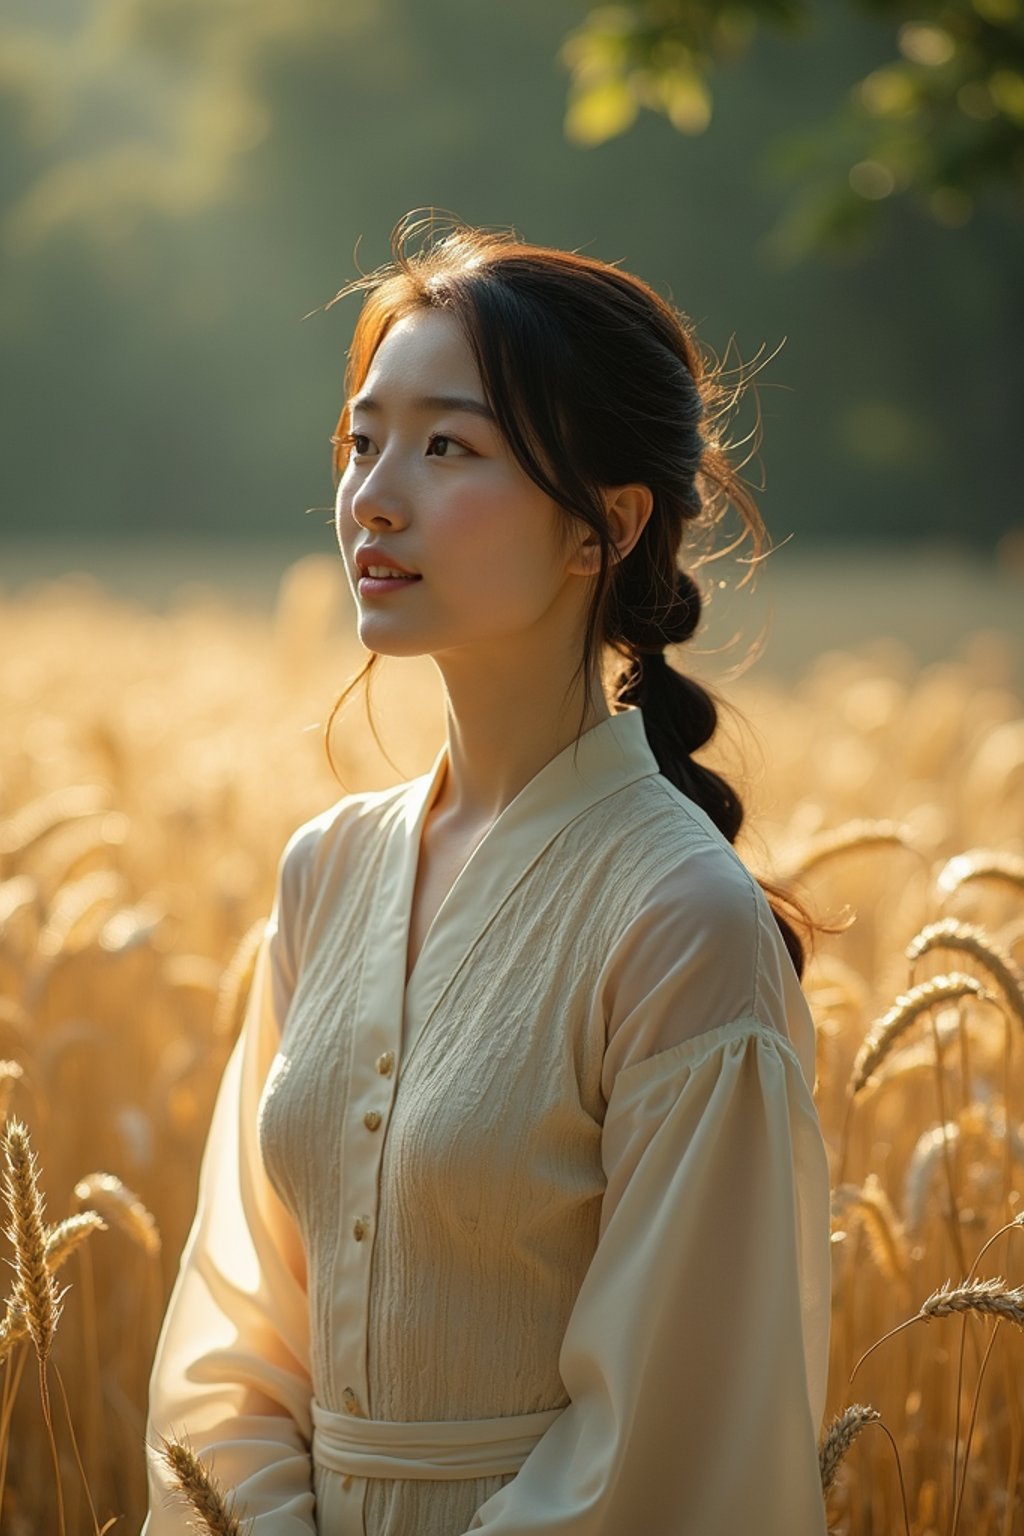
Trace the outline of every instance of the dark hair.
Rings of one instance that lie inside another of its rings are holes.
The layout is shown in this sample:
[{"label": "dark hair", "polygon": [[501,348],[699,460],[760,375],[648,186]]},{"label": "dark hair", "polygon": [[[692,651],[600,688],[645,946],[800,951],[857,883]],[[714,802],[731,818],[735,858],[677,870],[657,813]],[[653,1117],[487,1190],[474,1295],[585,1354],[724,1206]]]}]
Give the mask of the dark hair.
[{"label": "dark hair", "polygon": [[[698,627],[703,602],[696,580],[676,563],[687,525],[710,530],[731,506],[739,515],[759,557],[766,537],[760,514],[721,437],[721,424],[740,394],[723,383],[722,368],[706,359],[689,320],[640,279],[594,258],[522,242],[511,233],[486,231],[454,222],[446,232],[410,213],[394,228],[391,263],[345,286],[331,303],[356,290],[367,290],[347,360],[346,401],[358,393],[380,342],[398,319],[424,307],[450,311],[472,347],[486,401],[510,450],[527,475],[564,510],[567,540],[578,518],[598,536],[600,561],[579,670],[584,678],[583,722],[589,705],[594,665],[608,647],[623,660],[613,683],[612,706],[639,705],[648,740],[662,774],[702,808],[731,844],[743,824],[743,803],[726,779],[693,757],[717,730],[718,710],[710,690],[671,667],[663,651],[690,638]],[[618,560],[601,489],[635,483],[650,487],[654,508],[632,551]],[[810,932],[814,923],[795,896],[762,881],[798,975],[803,973],[804,948],[793,921]],[[333,435],[335,478],[342,472],[349,421],[346,402]],[[373,652],[361,672],[339,693],[326,725],[327,753],[333,716],[355,685],[369,676],[377,656]]]}]

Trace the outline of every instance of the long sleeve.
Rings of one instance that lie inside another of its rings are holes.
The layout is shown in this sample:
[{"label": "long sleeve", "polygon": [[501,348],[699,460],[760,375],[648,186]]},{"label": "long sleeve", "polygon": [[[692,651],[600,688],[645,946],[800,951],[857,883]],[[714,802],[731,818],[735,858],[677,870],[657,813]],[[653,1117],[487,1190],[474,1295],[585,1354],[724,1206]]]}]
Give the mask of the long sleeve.
[{"label": "long sleeve", "polygon": [[201,1166],[196,1212],[164,1319],[152,1367],[146,1437],[150,1506],[142,1536],[179,1536],[188,1512],[156,1453],[159,1434],[184,1433],[224,1487],[237,1491],[237,1512],[256,1515],[253,1536],[307,1536],[316,1531],[309,1446],[312,1431],[305,1259],[296,1225],[265,1175],[258,1144],[258,1111],[262,1091],[273,1062],[294,983],[294,970],[281,910],[296,879],[293,838],[282,857],[274,906],[260,947],[243,1026],[222,1077]]},{"label": "long sleeve", "polygon": [[[809,1017],[766,906],[746,874],[722,881],[716,878],[666,886],[613,962],[616,1030],[608,1049],[609,1096],[600,1147],[606,1180],[598,1242],[564,1333],[558,1368],[570,1402],[514,1476],[478,1510],[469,1528],[493,1536],[615,1536],[638,1530],[653,1536],[825,1536],[826,1520],[817,1463],[817,1440],[826,1387],[829,1315],[829,1179],[826,1155],[807,1074]],[[803,1063],[789,1034],[800,1039]]]}]

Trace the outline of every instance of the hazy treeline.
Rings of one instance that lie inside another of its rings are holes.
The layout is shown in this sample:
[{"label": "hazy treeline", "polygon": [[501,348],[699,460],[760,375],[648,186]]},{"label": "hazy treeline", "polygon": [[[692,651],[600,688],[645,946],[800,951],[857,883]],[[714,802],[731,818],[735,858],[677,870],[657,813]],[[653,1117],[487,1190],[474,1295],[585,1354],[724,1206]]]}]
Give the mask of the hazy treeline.
[{"label": "hazy treeline", "polygon": [[[693,316],[710,347],[748,360],[786,344],[760,377],[764,419],[764,511],[776,539],[935,538],[992,546],[1017,520],[1013,446],[1016,360],[1024,303],[1013,267],[1020,245],[1012,211],[993,197],[964,227],[943,230],[907,207],[894,208],[878,247],[792,263],[775,232],[787,194],[778,170],[786,136],[820,117],[893,48],[889,30],[841,7],[824,7],[806,39],[761,35],[747,57],[716,79],[712,125],[689,139],[649,112],[628,135],[587,151],[562,132],[569,79],[558,48],[586,13],[584,5],[538,0],[481,8],[470,0],[375,0],[372,6],[312,0],[258,0],[244,8],[144,0],[9,1],[0,30],[0,415],[6,490],[0,532],[23,535],[228,534],[303,538],[322,548],[331,492],[327,438],[338,411],[345,351],[358,300],[310,317],[357,271],[386,259],[388,229],[407,208],[434,204],[475,222],[515,224],[526,237],[587,250],[640,272]],[[736,431],[752,426],[752,403]]]}]

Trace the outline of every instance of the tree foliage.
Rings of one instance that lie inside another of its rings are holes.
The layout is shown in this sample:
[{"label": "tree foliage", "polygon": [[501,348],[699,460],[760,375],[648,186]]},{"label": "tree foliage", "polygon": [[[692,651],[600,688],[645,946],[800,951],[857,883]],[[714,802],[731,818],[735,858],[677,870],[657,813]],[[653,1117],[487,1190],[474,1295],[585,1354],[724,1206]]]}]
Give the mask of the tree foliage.
[{"label": "tree foliage", "polygon": [[[793,185],[788,210],[772,236],[780,255],[793,260],[822,247],[845,246],[872,233],[886,205],[899,196],[914,201],[938,224],[957,228],[970,220],[979,197],[994,193],[1020,207],[1024,200],[1024,5],[1018,0],[850,0],[878,28],[884,61],[852,84],[834,117],[792,134],[772,145],[768,163]],[[711,121],[714,72],[749,49],[762,28],[804,38],[823,22],[824,7],[807,0],[629,0],[593,10],[563,44],[562,60],[571,75],[565,124],[567,136],[579,145],[594,146],[630,129],[642,108],[661,113],[683,134],[701,134]]]}]

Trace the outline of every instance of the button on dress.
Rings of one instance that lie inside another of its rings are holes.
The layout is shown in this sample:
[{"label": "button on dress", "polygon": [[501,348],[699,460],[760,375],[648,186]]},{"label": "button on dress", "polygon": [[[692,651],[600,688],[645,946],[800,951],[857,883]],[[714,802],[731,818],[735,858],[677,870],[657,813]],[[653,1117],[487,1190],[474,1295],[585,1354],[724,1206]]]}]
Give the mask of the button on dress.
[{"label": "button on dress", "polygon": [[635,707],[592,728],[543,767],[494,821],[436,914],[406,986],[409,923],[422,828],[446,772],[446,747],[425,776],[382,792],[348,796],[298,829],[285,848],[241,1033],[223,1075],[202,1162],[195,1215],[153,1360],[147,1433],[150,1506],[143,1536],[181,1533],[185,1511],[154,1451],[160,1433],[184,1432],[264,1536],[739,1536],[826,1536],[816,1453],[826,1390],[830,1307],[829,1168],[813,1099],[815,1029],[763,891],[704,812],[661,775]]}]

